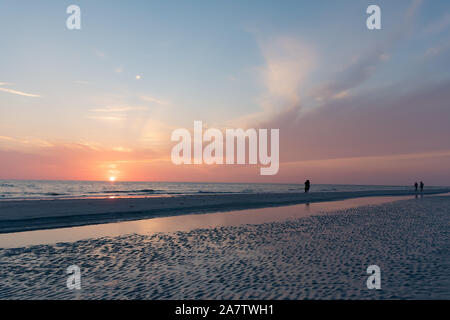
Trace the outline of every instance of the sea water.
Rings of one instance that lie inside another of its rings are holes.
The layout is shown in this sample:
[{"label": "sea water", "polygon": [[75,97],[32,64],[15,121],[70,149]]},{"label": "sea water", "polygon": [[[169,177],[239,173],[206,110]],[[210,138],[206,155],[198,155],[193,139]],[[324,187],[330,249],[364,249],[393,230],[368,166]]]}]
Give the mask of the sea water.
[{"label": "sea water", "polygon": [[[237,193],[280,193],[303,192],[304,184],[234,183],[202,183],[180,182],[122,182],[118,181],[114,182],[98,181],[49,181],[27,180],[0,180],[0,200],[41,199],[76,198],[96,198],[119,197],[150,197],[209,193],[210,194]],[[313,184],[310,192],[368,191],[395,190],[411,190],[412,186],[366,185]],[[438,188],[438,187],[427,187],[427,189]]]}]

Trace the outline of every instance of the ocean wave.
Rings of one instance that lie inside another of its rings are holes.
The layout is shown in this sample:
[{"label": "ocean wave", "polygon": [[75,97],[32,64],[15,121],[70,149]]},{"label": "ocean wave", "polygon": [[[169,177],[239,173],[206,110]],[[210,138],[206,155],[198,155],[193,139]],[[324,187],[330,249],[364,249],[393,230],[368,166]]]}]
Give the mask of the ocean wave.
[{"label": "ocean wave", "polygon": [[217,194],[232,193],[236,193],[234,192],[218,191],[206,191],[200,190],[195,193],[206,194]]},{"label": "ocean wave", "polygon": [[200,190],[195,193],[206,194],[231,194],[248,193],[254,193],[254,190],[250,189],[243,189],[245,190],[235,191],[206,191]]},{"label": "ocean wave", "polygon": [[0,187],[14,187],[16,186],[12,184],[2,183],[1,185],[0,183]]},{"label": "ocean wave", "polygon": [[41,196],[39,195],[50,196],[55,196],[70,195],[67,193],[49,192],[4,192],[4,194],[14,194],[21,195],[19,194],[28,195],[34,195]]},{"label": "ocean wave", "polygon": [[145,193],[153,193],[157,192],[157,190],[151,189],[141,189],[139,190],[114,190],[98,191],[88,192],[91,194],[126,194]]}]

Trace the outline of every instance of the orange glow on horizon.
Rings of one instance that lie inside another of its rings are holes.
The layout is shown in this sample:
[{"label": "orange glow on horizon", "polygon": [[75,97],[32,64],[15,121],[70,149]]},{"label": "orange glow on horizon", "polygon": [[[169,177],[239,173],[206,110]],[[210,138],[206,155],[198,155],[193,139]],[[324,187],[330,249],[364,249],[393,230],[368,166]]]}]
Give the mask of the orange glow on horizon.
[{"label": "orange glow on horizon", "polygon": [[116,177],[112,176],[110,177],[109,178],[110,183],[111,182],[115,182],[116,181]]}]

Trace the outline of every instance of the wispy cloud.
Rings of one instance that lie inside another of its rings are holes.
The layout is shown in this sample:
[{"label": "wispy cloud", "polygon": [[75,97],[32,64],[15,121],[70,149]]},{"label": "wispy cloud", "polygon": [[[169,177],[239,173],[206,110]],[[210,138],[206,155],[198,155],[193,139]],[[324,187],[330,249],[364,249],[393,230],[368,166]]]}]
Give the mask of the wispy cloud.
[{"label": "wispy cloud", "polygon": [[121,122],[125,120],[129,119],[131,113],[135,111],[142,111],[150,109],[146,106],[130,106],[126,105],[120,106],[108,106],[104,107],[96,108],[89,110],[92,113],[87,118],[108,122]]},{"label": "wispy cloud", "polygon": [[395,154],[385,155],[369,156],[336,158],[328,159],[301,160],[297,161],[293,161],[285,162],[285,164],[313,163],[317,165],[330,163],[331,162],[340,162],[353,161],[371,160],[375,161],[398,160],[425,159],[429,158],[450,157],[450,150],[444,150],[440,151],[423,152],[415,153]]},{"label": "wispy cloud", "polygon": [[89,111],[96,112],[103,112],[107,113],[107,112],[111,113],[124,112],[136,110],[148,110],[148,107],[142,106],[120,106],[116,107],[109,107],[92,109]]},{"label": "wispy cloud", "polygon": [[23,138],[22,139],[8,136],[0,136],[0,141],[4,141],[16,144],[25,145],[33,147],[51,147],[54,145],[50,142],[42,139],[38,139],[34,138],[33,139]]},{"label": "wispy cloud", "polygon": [[315,56],[312,49],[300,40],[290,37],[280,37],[260,44],[266,64],[261,71],[262,77],[268,91],[265,103],[265,107],[270,109],[275,105],[278,109],[281,103],[286,107],[299,104],[300,102],[299,91],[307,76],[315,64]]},{"label": "wispy cloud", "polygon": [[73,82],[73,83],[83,85],[89,85],[92,83],[88,81],[76,80],[74,81]]},{"label": "wispy cloud", "polygon": [[89,116],[86,118],[92,119],[104,121],[111,122],[117,122],[125,120],[126,118],[122,116]]},{"label": "wispy cloud", "polygon": [[282,36],[269,39],[259,40],[260,49],[266,63],[257,69],[258,76],[267,91],[259,99],[261,111],[243,116],[230,122],[238,123],[243,126],[246,126],[253,122],[264,121],[279,113],[300,105],[300,92],[305,82],[308,75],[315,66],[317,61],[315,50],[309,45],[303,41],[293,37]]},{"label": "wispy cloud", "polygon": [[149,96],[141,96],[141,98],[143,101],[155,103],[161,105],[167,105],[170,103],[167,101],[159,99]]},{"label": "wispy cloud", "polygon": [[446,41],[433,47],[428,48],[425,52],[424,55],[425,58],[430,58],[438,55],[450,49],[450,41]]},{"label": "wispy cloud", "polygon": [[425,52],[425,56],[428,57],[434,56],[439,54],[440,53],[440,49],[435,47],[430,47],[432,48],[428,48]]},{"label": "wispy cloud", "polygon": [[399,42],[403,40],[410,34],[413,27],[413,23],[422,2],[422,0],[416,0],[411,3],[398,27],[391,32],[384,41],[377,43],[372,47],[360,54],[355,58],[344,68],[341,71],[330,77],[331,79],[317,86],[311,90],[311,96],[318,101],[324,103],[329,100],[342,98],[342,96],[348,94],[348,91],[358,87],[374,75],[379,64],[385,63],[390,60],[391,52],[397,46]]},{"label": "wispy cloud", "polygon": [[258,43],[263,57],[265,61],[264,65],[256,69],[259,78],[267,91],[259,98],[261,110],[257,112],[245,115],[228,122],[228,125],[239,123],[240,126],[254,126],[256,122],[265,121],[279,113],[296,107],[300,105],[300,90],[310,72],[316,65],[317,58],[314,48],[303,41],[293,37],[282,36],[268,39],[259,39]]},{"label": "wispy cloud", "polygon": [[425,28],[421,35],[424,36],[429,36],[433,35],[438,34],[450,27],[450,13],[446,13],[446,14],[436,21],[435,21]]},{"label": "wispy cloud", "polygon": [[106,54],[102,51],[101,51],[98,49],[94,49],[94,53],[97,57],[102,58],[102,59],[106,57]]},{"label": "wispy cloud", "polygon": [[116,147],[112,148],[113,151],[120,152],[130,152],[134,151],[130,148],[122,147],[118,146],[120,147]]},{"label": "wispy cloud", "polygon": [[5,136],[0,136],[0,140],[15,141],[17,140],[11,137]]},{"label": "wispy cloud", "polygon": [[28,93],[16,90],[5,88],[0,88],[0,91],[17,95],[29,97],[42,97],[41,95]]}]

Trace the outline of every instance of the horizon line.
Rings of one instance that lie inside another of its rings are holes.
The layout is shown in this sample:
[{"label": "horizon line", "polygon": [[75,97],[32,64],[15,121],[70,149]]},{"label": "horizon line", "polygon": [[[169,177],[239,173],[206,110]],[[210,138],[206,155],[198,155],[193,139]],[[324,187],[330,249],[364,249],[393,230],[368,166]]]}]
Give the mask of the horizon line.
[{"label": "horizon line", "polygon": [[[106,179],[104,180],[90,180],[62,179],[10,179],[0,178],[0,181],[34,181],[57,182],[97,182],[108,183],[113,184],[122,182],[133,183],[172,183],[213,184],[268,184],[291,185],[303,185],[303,182],[294,183],[272,182],[225,182],[217,181],[213,182],[203,181],[169,181],[135,180],[117,180],[113,182]],[[401,186],[403,187],[411,185],[407,184],[380,184],[342,183],[315,183],[315,185],[340,185],[363,186]],[[428,185],[428,187],[450,187],[450,185]]]}]

